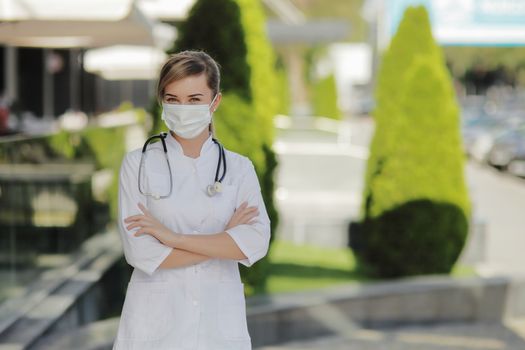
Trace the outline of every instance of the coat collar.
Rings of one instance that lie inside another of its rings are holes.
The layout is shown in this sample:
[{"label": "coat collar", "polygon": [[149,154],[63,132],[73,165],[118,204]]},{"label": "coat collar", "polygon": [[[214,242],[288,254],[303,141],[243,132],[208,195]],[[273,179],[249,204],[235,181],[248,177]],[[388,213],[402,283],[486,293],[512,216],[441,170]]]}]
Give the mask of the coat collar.
[{"label": "coat collar", "polygon": [[174,150],[179,155],[186,157],[190,159],[199,159],[201,158],[208,153],[213,149],[214,143],[212,139],[212,135],[211,133],[202,145],[199,157],[195,158],[188,157],[184,155],[183,150],[181,145],[169,131],[167,136],[166,139],[167,146]]}]

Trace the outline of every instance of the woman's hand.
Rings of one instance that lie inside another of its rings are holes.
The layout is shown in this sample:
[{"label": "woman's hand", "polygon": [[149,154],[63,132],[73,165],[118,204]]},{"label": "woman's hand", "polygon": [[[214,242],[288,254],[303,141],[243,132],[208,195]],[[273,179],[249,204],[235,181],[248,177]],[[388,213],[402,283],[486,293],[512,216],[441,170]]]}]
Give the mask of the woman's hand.
[{"label": "woman's hand", "polygon": [[236,209],[234,213],[226,226],[225,230],[229,229],[242,224],[251,224],[256,220],[251,220],[259,215],[258,208],[254,206],[255,207],[247,207],[247,202],[243,202],[240,207]]},{"label": "woman's hand", "polygon": [[175,233],[170,230],[159,221],[139,202],[138,206],[144,214],[135,215],[125,218],[124,222],[128,224],[127,231],[137,227],[138,229],[134,234],[134,236],[139,236],[148,234],[156,238],[165,245],[174,248],[176,240],[181,235]]}]

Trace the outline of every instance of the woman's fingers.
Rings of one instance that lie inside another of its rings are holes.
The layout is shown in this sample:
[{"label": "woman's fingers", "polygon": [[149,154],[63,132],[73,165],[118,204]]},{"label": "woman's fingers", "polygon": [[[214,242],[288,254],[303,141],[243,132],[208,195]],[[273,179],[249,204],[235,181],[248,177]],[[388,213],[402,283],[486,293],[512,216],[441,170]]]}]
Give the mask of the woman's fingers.
[{"label": "woman's fingers", "polygon": [[127,226],[125,227],[129,230],[133,228],[140,227],[152,227],[154,224],[154,222],[152,222],[151,218],[144,216],[143,216],[140,218],[135,220],[130,224]]},{"label": "woman's fingers", "polygon": [[259,215],[259,211],[256,209],[254,210],[249,211],[251,212],[246,212],[240,217],[239,221],[244,224],[247,223],[248,223],[253,219]]},{"label": "woman's fingers", "polygon": [[142,219],[145,216],[142,214],[138,214],[136,215],[130,216],[124,219],[124,222],[130,222]]},{"label": "woman's fingers", "polygon": [[256,206],[246,207],[245,205],[245,207],[241,209],[241,207],[239,207],[239,211],[242,212],[248,212],[258,209]]},{"label": "woman's fingers", "polygon": [[249,208],[244,210],[241,214],[241,215],[245,216],[243,215],[248,215],[252,214],[256,212],[258,212],[258,208],[256,207],[251,207]]},{"label": "woman's fingers", "polygon": [[248,213],[252,213],[258,210],[258,207],[254,206],[253,207],[249,207],[245,208],[242,210],[240,210],[238,214],[240,215],[244,215]]},{"label": "woman's fingers", "polygon": [[138,205],[142,212],[146,215],[151,215],[151,213],[149,211],[143,204],[139,202]]},{"label": "woman's fingers", "polygon": [[248,211],[245,211],[242,216],[243,219],[245,219],[249,217],[254,217],[258,215],[259,213],[258,209],[256,208],[253,209]]},{"label": "woman's fingers", "polygon": [[236,213],[238,211],[240,211],[244,210],[248,204],[247,201],[244,201],[244,203],[243,201],[239,207],[235,209]]},{"label": "woman's fingers", "polygon": [[259,214],[259,212],[257,211],[252,213],[251,213],[244,216],[243,219],[245,221],[249,220],[258,216]]}]

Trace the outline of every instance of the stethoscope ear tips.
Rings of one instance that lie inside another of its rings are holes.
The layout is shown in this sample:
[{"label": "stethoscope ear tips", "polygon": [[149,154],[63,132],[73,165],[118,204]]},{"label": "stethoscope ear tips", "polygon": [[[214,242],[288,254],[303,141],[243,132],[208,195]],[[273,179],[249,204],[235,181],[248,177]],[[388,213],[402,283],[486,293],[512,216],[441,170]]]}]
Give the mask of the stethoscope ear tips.
[{"label": "stethoscope ear tips", "polygon": [[212,185],[208,185],[207,188],[207,192],[209,196],[213,196],[218,193],[222,192],[222,185],[221,183],[217,181]]}]

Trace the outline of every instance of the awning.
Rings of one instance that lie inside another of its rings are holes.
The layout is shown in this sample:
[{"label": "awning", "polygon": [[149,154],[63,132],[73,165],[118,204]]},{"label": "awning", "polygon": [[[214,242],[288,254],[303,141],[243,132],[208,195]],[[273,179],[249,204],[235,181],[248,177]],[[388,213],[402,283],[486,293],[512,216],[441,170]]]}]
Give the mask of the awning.
[{"label": "awning", "polygon": [[136,46],[114,46],[105,48],[93,49],[87,51],[84,56],[84,66],[87,71],[101,76],[107,80],[125,80],[148,79],[155,79],[158,75],[160,67],[168,57],[163,50],[152,47]]},{"label": "awning", "polygon": [[133,0],[44,0],[0,0],[0,43],[15,46],[44,47],[98,47],[114,45],[136,45],[161,46],[166,45],[168,28],[164,25],[159,29],[155,22],[146,17],[135,4]]},{"label": "awning", "polygon": [[184,20],[187,16],[191,8],[194,4],[196,0],[139,0],[138,3],[139,7],[148,17],[163,20],[176,21],[180,21]]}]

